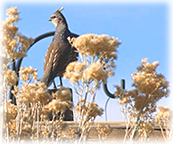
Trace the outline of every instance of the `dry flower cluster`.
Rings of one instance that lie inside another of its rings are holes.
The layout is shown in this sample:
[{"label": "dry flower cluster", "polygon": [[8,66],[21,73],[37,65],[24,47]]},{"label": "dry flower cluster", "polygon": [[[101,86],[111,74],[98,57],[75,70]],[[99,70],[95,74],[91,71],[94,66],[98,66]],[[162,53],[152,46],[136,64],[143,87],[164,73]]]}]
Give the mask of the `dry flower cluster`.
[{"label": "dry flower cluster", "polygon": [[78,52],[82,55],[85,55],[86,57],[90,56],[94,59],[96,57],[100,58],[101,59],[109,61],[109,59],[117,59],[117,55],[114,53],[117,52],[117,48],[120,44],[120,43],[117,38],[110,37],[107,35],[98,35],[90,34],[86,34],[84,35],[79,36],[81,37],[75,38],[69,39],[69,40],[76,49],[77,47]]},{"label": "dry flower cluster", "polygon": [[5,83],[10,86],[11,85],[15,85],[18,79],[17,75],[16,75],[15,71],[8,69],[5,71],[4,77],[5,75]]},{"label": "dry flower cluster", "polygon": [[98,135],[100,140],[105,140],[112,131],[112,128],[108,125],[104,125],[100,126],[98,123],[96,130],[98,131]]},{"label": "dry flower cluster", "polygon": [[68,65],[64,77],[69,79],[72,84],[76,83],[80,83],[78,82],[81,81],[85,83],[86,82],[90,81],[94,81],[95,83],[102,82],[106,82],[108,77],[108,71],[107,71],[104,69],[102,64],[99,61],[91,63],[88,67],[87,67],[85,62],[73,62]]},{"label": "dry flower cluster", "polygon": [[[125,116],[125,118],[128,123],[127,122],[127,127],[125,139],[125,141],[128,135],[132,141],[135,138],[137,133],[143,140],[147,139],[153,128],[152,128],[154,124],[154,114],[156,111],[156,104],[161,98],[166,97],[167,97],[169,93],[168,82],[163,75],[156,72],[156,68],[158,67],[159,63],[156,61],[150,64],[146,58],[141,61],[142,64],[137,68],[138,72],[132,74],[132,78],[134,83],[131,85],[135,87],[135,89],[130,91],[125,91],[120,88],[120,87],[116,86],[117,90],[117,94],[116,95],[122,96],[119,103],[123,106],[123,112]],[[130,129],[127,128],[131,125]]]},{"label": "dry flower cluster", "polygon": [[83,116],[81,116],[81,111],[83,110],[83,114],[82,115],[85,115],[88,113],[88,117],[87,115],[88,118],[86,118],[86,121],[89,121],[90,119],[94,120],[97,116],[101,116],[103,113],[103,109],[97,106],[99,105],[95,102],[93,103],[87,102],[86,101],[85,106],[81,106],[84,108],[80,108],[79,103],[78,103],[76,107],[76,111],[80,119],[81,119],[81,121]]},{"label": "dry flower cluster", "polygon": [[35,68],[34,70],[31,66],[29,67],[22,67],[19,72],[19,73],[21,76],[20,75],[21,81],[22,79],[25,83],[29,80],[32,80],[30,78],[34,77],[33,78],[34,80],[39,81],[39,79],[37,77],[37,72],[36,74],[37,70]]},{"label": "dry flower cluster", "polygon": [[33,39],[31,38],[27,38],[27,37],[23,35],[18,32],[18,27],[14,24],[17,23],[19,20],[19,12],[17,8],[18,7],[10,7],[10,8],[6,10],[6,14],[8,17],[3,21],[2,26],[2,36],[3,34],[2,41],[2,50],[6,57],[11,59],[14,60],[19,59],[17,58],[25,57],[26,55],[27,50],[29,46],[33,43]]}]

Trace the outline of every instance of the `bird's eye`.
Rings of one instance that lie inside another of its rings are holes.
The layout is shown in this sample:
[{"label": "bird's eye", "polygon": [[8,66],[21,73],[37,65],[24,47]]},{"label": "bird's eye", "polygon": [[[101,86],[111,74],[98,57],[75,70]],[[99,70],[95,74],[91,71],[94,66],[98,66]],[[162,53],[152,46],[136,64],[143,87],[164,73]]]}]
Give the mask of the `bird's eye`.
[{"label": "bird's eye", "polygon": [[55,16],[50,17],[53,18],[53,19],[57,17]]}]

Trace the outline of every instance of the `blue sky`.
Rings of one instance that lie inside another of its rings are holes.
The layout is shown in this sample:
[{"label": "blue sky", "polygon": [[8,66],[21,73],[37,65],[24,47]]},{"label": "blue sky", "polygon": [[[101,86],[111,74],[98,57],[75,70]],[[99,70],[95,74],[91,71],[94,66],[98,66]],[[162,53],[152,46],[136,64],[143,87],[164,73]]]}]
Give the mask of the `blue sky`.
[{"label": "blue sky", "polygon": [[[158,61],[160,64],[158,68],[158,72],[164,74],[169,81],[169,58],[168,60],[169,48],[168,36],[169,29],[168,25],[169,7],[167,3],[143,3],[138,4],[132,3],[100,3],[101,4],[91,3],[59,3],[56,2],[50,4],[18,3],[13,2],[9,3],[4,3],[3,11],[11,6],[17,6],[20,12],[21,21],[17,24],[21,33],[29,37],[33,37],[34,38],[46,32],[54,31],[55,29],[54,25],[48,20],[52,13],[53,13],[62,6],[64,7],[63,14],[66,18],[70,30],[75,33],[80,35],[88,33],[101,34],[107,34],[113,37],[117,37],[123,42],[118,49],[118,59],[116,62],[115,76],[109,79],[108,80],[108,86],[111,92],[115,92],[113,85],[118,84],[120,85],[120,79],[126,79],[126,89],[128,90],[132,89],[131,85],[132,83],[131,74],[136,72],[136,67],[140,65],[142,58],[148,58],[149,62]],[[37,69],[39,78],[43,77],[43,66],[45,54],[51,42],[53,37],[49,37],[37,43],[29,50],[28,55],[23,61],[22,66],[31,66]],[[116,121],[123,120],[123,116],[121,114],[121,108],[118,104],[119,99],[110,99],[108,106],[108,121]],[[99,106],[103,108],[107,98],[101,87],[97,94],[96,102],[98,102]],[[167,106],[169,106],[168,99],[163,99],[158,103]],[[66,87],[70,86],[71,87],[68,80],[63,80]],[[105,119],[104,114],[102,117],[98,117],[97,120],[103,121]],[[74,102],[78,101],[76,96],[74,93]],[[58,77],[56,80],[57,84],[59,83]],[[3,19],[5,16],[4,12]]]}]

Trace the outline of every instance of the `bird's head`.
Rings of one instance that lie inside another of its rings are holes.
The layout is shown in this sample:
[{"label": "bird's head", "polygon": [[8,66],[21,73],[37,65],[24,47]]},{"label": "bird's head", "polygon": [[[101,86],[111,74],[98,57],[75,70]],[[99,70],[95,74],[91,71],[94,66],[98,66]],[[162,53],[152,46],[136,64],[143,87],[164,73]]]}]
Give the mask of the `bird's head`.
[{"label": "bird's head", "polygon": [[57,24],[63,23],[67,25],[65,18],[62,14],[61,12],[64,8],[62,6],[61,8],[56,11],[56,12],[52,14],[49,20],[49,21],[53,21],[52,22],[55,26],[56,27],[59,25]]}]

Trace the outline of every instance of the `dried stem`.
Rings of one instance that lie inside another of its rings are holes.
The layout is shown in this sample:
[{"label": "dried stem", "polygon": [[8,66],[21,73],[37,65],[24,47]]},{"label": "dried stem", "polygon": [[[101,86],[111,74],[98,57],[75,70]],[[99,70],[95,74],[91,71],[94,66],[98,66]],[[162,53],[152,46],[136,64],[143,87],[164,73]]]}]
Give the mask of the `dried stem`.
[{"label": "dried stem", "polygon": [[7,95],[7,86],[6,83],[4,87],[3,98],[3,131],[4,129],[3,135],[3,139],[7,140],[6,141],[7,144],[9,141],[10,132],[9,131],[9,123],[8,114],[8,110]]}]

